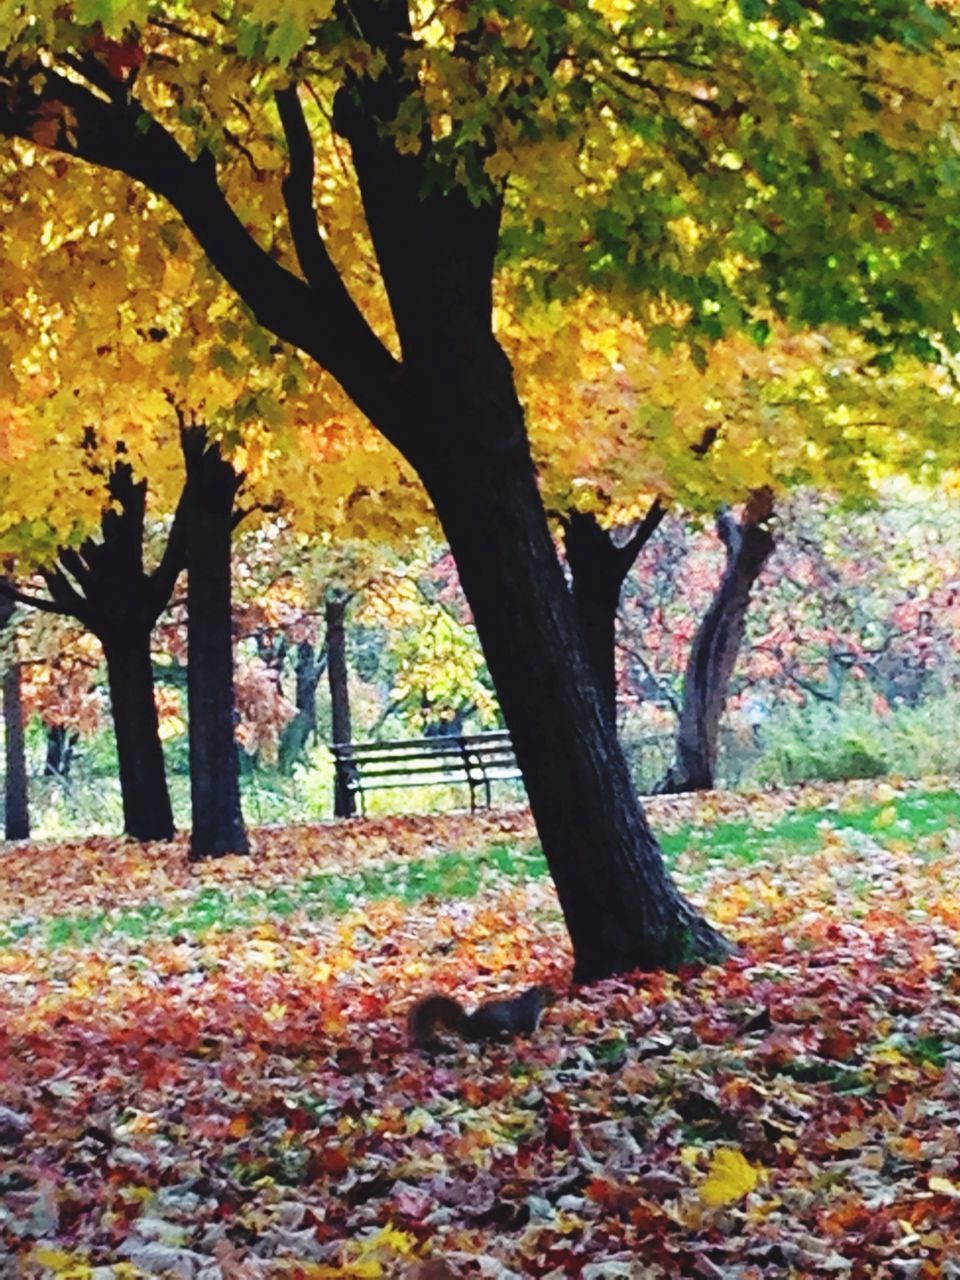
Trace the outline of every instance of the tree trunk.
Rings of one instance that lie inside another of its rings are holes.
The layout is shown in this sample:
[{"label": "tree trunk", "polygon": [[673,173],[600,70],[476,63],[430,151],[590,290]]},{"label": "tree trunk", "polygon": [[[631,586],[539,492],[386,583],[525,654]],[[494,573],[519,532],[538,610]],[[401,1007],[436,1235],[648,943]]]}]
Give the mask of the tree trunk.
[{"label": "tree trunk", "polygon": [[240,478],[214,445],[208,446],[202,428],[186,428],[182,434],[187,470],[187,523],[186,552],[188,579],[187,602],[189,747],[192,813],[191,858],[249,852],[240,799],[239,762],[235,733],[231,595],[231,551],[234,501]]},{"label": "tree trunk", "polygon": [[603,705],[612,723],[616,723],[616,621],[623,582],[640,552],[662,521],[666,509],[655,499],[643,520],[623,543],[618,545],[612,531],[606,531],[592,513],[572,512],[563,522],[564,547],[572,583],[574,603],[581,634],[597,683]]},{"label": "tree trunk", "polygon": [[[325,611],[327,650],[327,670],[331,701],[332,739],[333,744],[345,744],[351,741],[351,720],[344,622],[348,598],[339,593],[331,592],[327,597]],[[356,812],[355,796],[344,784],[338,770],[335,775],[334,815],[339,818],[353,817]]]},{"label": "tree trunk", "polygon": [[302,755],[309,740],[317,736],[317,718],[316,705],[317,689],[326,661],[324,654],[317,656],[313,645],[308,641],[303,641],[298,645],[295,666],[296,687],[295,694],[296,716],[283,728],[279,750],[279,769],[282,774],[289,775]]},{"label": "tree trunk", "polygon": [[172,809],[167,786],[154,691],[150,636],[149,630],[131,630],[108,631],[100,637],[106,661],[123,807],[125,833],[139,840],[170,840],[174,833]]},{"label": "tree trunk", "polygon": [[179,505],[159,565],[149,574],[144,571],[143,551],[147,482],[135,480],[130,464],[117,461],[106,478],[112,505],[103,513],[100,540],[87,539],[80,548],[61,547],[56,562],[40,571],[49,591],[49,599],[21,592],[0,578],[0,594],[47,612],[74,617],[101,641],[108,669],[126,833],[138,839],[170,839],[174,830],[154,699],[149,637],[157,619],[169,600],[183,563],[183,519]]},{"label": "tree trunk", "polygon": [[720,724],[739,651],[743,640],[751,590],[775,547],[773,535],[762,523],[772,514],[772,500],[768,490],[761,490],[752,495],[740,523],[726,510],[717,517],[717,528],[727,553],[726,566],[712,601],[694,637],[685,673],[683,698],[677,736],[675,760],[655,791],[666,794],[711,789],[715,784]]},{"label": "tree trunk", "polygon": [[674,887],[634,790],[607,703],[602,702],[580,633],[573,602],[548,527],[510,364],[492,332],[492,285],[500,216],[498,198],[475,200],[462,188],[424,196],[426,173],[418,157],[399,155],[376,122],[397,107],[385,77],[337,95],[334,125],[350,142],[369,225],[403,351],[403,396],[394,402],[404,416],[394,435],[425,484],[450,544],[512,741],[573,946],[575,981],[588,981],[639,968],[652,969],[725,953],[727,945]]},{"label": "tree trunk", "polygon": [[21,668],[19,662],[13,660],[5,671],[3,679],[3,709],[5,733],[5,838],[9,840],[26,839],[30,834],[29,801],[21,691]]},{"label": "tree trunk", "polygon": [[77,733],[60,724],[46,725],[47,743],[44,770],[44,776],[58,778],[64,780],[68,777],[77,741]]},{"label": "tree trunk", "polygon": [[[579,631],[576,611],[550,537],[524,435],[520,431],[503,448],[502,426],[493,421],[485,441],[465,458],[453,449],[438,466],[440,448],[421,468],[452,549],[506,720],[573,945],[575,981],[587,981],[634,969],[652,969],[725,954],[726,944],[673,886],[635,792],[608,707],[600,697]],[[475,363],[473,375],[484,380],[484,397],[466,402],[496,410],[497,360],[490,369]],[[506,399],[506,412],[519,414],[519,408]]]}]

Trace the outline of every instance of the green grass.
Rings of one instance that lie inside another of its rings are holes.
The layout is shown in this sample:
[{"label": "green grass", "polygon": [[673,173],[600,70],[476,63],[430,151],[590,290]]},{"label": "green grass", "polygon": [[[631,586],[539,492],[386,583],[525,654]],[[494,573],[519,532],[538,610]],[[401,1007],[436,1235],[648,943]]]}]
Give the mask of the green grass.
[{"label": "green grass", "polygon": [[[11,947],[24,938],[40,937],[48,947],[90,945],[103,935],[123,935],[136,940],[158,935],[199,937],[211,930],[241,929],[302,910],[312,919],[341,915],[360,904],[391,899],[410,905],[432,898],[442,901],[475,897],[484,887],[502,879],[520,881],[545,877],[549,872],[541,851],[496,844],[478,852],[449,852],[422,858],[387,862],[348,874],[333,871],[311,875],[282,886],[240,889],[204,888],[187,898],[170,903],[156,902],[86,914],[56,915],[43,920],[13,919],[0,923],[0,947]],[[824,822],[834,829],[859,831],[878,839],[917,838],[960,825],[960,795],[947,791],[914,791],[883,804],[842,812],[832,809],[795,811],[764,827],[743,820],[722,822],[709,827],[689,825],[660,838],[669,865],[689,849],[702,864],[749,864],[764,859],[812,851],[822,844]]]},{"label": "green grass", "polygon": [[[661,837],[661,845],[668,863],[673,863],[682,852],[692,848],[708,862],[751,863],[768,858],[773,854],[808,852],[818,848],[822,841],[822,824],[826,822],[837,830],[856,830],[873,837],[899,837],[913,839],[960,825],[960,794],[951,791],[917,792],[898,797],[889,804],[875,804],[858,810],[840,811],[833,809],[796,811],[767,826],[756,826],[745,820],[718,823],[708,828],[686,827]],[[887,817],[892,808],[894,816],[888,822]]]},{"label": "green grass", "polygon": [[183,902],[171,905],[155,902],[100,912],[54,916],[42,921],[12,920],[0,924],[0,947],[8,947],[39,932],[44,943],[51,948],[92,944],[98,937],[124,935],[137,940],[157,935],[200,937],[211,930],[243,929],[272,918],[286,918],[300,909],[313,918],[341,915],[361,903],[393,899],[411,905],[428,898],[443,900],[475,897],[490,880],[542,878],[549,873],[542,852],[492,845],[480,852],[442,854],[426,858],[386,863],[347,875],[333,871],[309,876],[285,886],[235,891],[214,887],[204,888]]}]

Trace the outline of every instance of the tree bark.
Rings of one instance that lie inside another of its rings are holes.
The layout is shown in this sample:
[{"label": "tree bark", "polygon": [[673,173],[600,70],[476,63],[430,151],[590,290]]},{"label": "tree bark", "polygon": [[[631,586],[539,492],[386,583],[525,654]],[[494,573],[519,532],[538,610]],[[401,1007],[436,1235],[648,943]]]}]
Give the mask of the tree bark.
[{"label": "tree bark", "polygon": [[326,664],[325,652],[318,656],[310,641],[303,641],[298,645],[295,666],[295,704],[298,712],[282,731],[279,752],[279,771],[286,775],[291,773],[296,762],[301,758],[309,740],[317,736],[317,714],[316,707],[317,689]]},{"label": "tree bark", "polygon": [[564,549],[571,576],[574,603],[581,634],[597,683],[603,705],[612,723],[616,723],[616,621],[623,582],[643,548],[661,523],[666,509],[655,499],[643,520],[624,543],[618,545],[612,532],[604,529],[592,513],[573,512],[563,520]]},{"label": "tree bark", "polygon": [[[352,733],[344,618],[349,599],[341,593],[332,591],[327,596],[325,607],[327,655],[327,671],[331,702],[331,738],[335,745],[350,743]],[[344,784],[339,771],[335,771],[334,816],[340,818],[356,816],[355,796]]]},{"label": "tree bark", "polygon": [[479,401],[463,387],[463,405],[488,405],[492,416],[488,436],[463,459],[461,447],[437,451],[421,470],[452,549],[506,720],[573,945],[575,981],[587,981],[634,969],[651,969],[724,954],[726,945],[672,884],[635,792],[611,717],[599,694],[580,634],[576,612],[549,534],[524,434],[503,442],[502,422],[521,413],[499,358],[488,353],[487,364],[472,359],[468,376],[482,379],[487,392]]},{"label": "tree bark", "polygon": [[59,778],[65,780],[69,775],[78,736],[76,732],[58,724],[50,724],[46,726],[47,736],[47,744],[43,776]]},{"label": "tree bark", "polygon": [[192,812],[191,857],[195,859],[250,851],[240,800],[239,759],[235,738],[235,715],[231,594],[231,550],[235,497],[241,480],[215,444],[209,444],[204,429],[190,426],[181,432],[187,471],[187,512],[186,553],[188,580],[187,601],[189,750]]},{"label": "tree bark", "polygon": [[13,660],[6,669],[3,679],[3,709],[5,736],[5,838],[9,840],[26,839],[30,834],[29,799],[21,692],[21,667],[19,662]]},{"label": "tree bark", "polygon": [[100,637],[106,661],[123,807],[125,833],[141,841],[172,839],[174,828],[172,811],[167,784],[154,691],[150,630],[129,628],[122,630],[109,629]]},{"label": "tree bark", "polygon": [[717,517],[717,529],[726,549],[726,566],[709,607],[695,635],[687,664],[674,762],[655,791],[668,794],[710,789],[715,785],[720,722],[728,698],[730,684],[744,636],[751,590],[775,547],[774,535],[762,524],[772,515],[772,497],[767,489],[753,493],[740,522],[726,510]]}]

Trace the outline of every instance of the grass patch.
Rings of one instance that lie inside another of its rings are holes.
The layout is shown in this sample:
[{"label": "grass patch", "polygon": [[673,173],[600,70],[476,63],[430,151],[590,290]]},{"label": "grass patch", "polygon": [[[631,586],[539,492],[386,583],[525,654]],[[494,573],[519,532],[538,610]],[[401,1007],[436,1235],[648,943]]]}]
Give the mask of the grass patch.
[{"label": "grass patch", "polygon": [[836,830],[856,830],[872,837],[919,838],[960,825],[960,795],[953,791],[909,792],[886,804],[878,803],[857,810],[812,809],[793,812],[767,826],[755,826],[746,819],[718,823],[708,828],[691,825],[660,837],[666,860],[672,864],[682,852],[694,851],[710,862],[752,863],[768,858],[773,851],[790,854],[814,851],[822,842],[822,825],[825,821]]},{"label": "grass patch", "polygon": [[313,918],[342,915],[361,903],[394,899],[411,905],[429,898],[444,900],[475,897],[492,879],[538,879],[549,873],[540,849],[527,850],[496,844],[480,852],[452,853],[386,863],[346,875],[333,872],[312,875],[286,886],[233,891],[218,887],[204,887],[186,901],[171,905],[153,901],[130,908],[50,917],[45,920],[11,920],[0,925],[0,947],[8,947],[39,933],[49,948],[89,945],[104,936],[125,936],[137,940],[158,935],[200,937],[211,930],[226,931],[245,928],[275,918],[285,919],[301,909]]},{"label": "grass patch", "polygon": [[[121,935],[136,940],[158,935],[198,937],[211,930],[228,931],[305,911],[313,919],[341,915],[362,903],[394,899],[410,906],[433,897],[442,901],[473,898],[494,880],[540,879],[549,873],[540,848],[522,849],[496,843],[479,852],[454,852],[382,863],[346,875],[334,871],[311,875],[289,884],[262,889],[205,887],[184,901],[169,904],[150,902],[127,908],[49,917],[45,920],[12,919],[0,924],[0,948],[40,935],[48,947],[90,945],[104,935]],[[707,826],[691,824],[660,838],[667,864],[673,865],[684,851],[708,863],[749,864],[774,857],[814,851],[822,844],[824,821],[836,830],[856,830],[877,839],[918,839],[960,825],[960,795],[951,791],[914,791],[881,803],[847,811],[833,809],[795,811],[766,826],[751,824],[748,817]]]}]

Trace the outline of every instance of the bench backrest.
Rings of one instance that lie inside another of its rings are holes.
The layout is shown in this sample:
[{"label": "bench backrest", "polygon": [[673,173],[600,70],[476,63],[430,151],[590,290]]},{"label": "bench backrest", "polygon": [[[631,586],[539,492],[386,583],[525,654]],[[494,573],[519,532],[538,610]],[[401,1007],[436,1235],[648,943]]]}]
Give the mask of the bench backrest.
[{"label": "bench backrest", "polygon": [[363,743],[332,744],[331,750],[339,767],[363,786],[363,782],[421,775],[435,775],[482,781],[485,776],[496,776],[502,771],[511,771],[516,775],[517,767],[509,734],[505,730],[486,733]]}]

